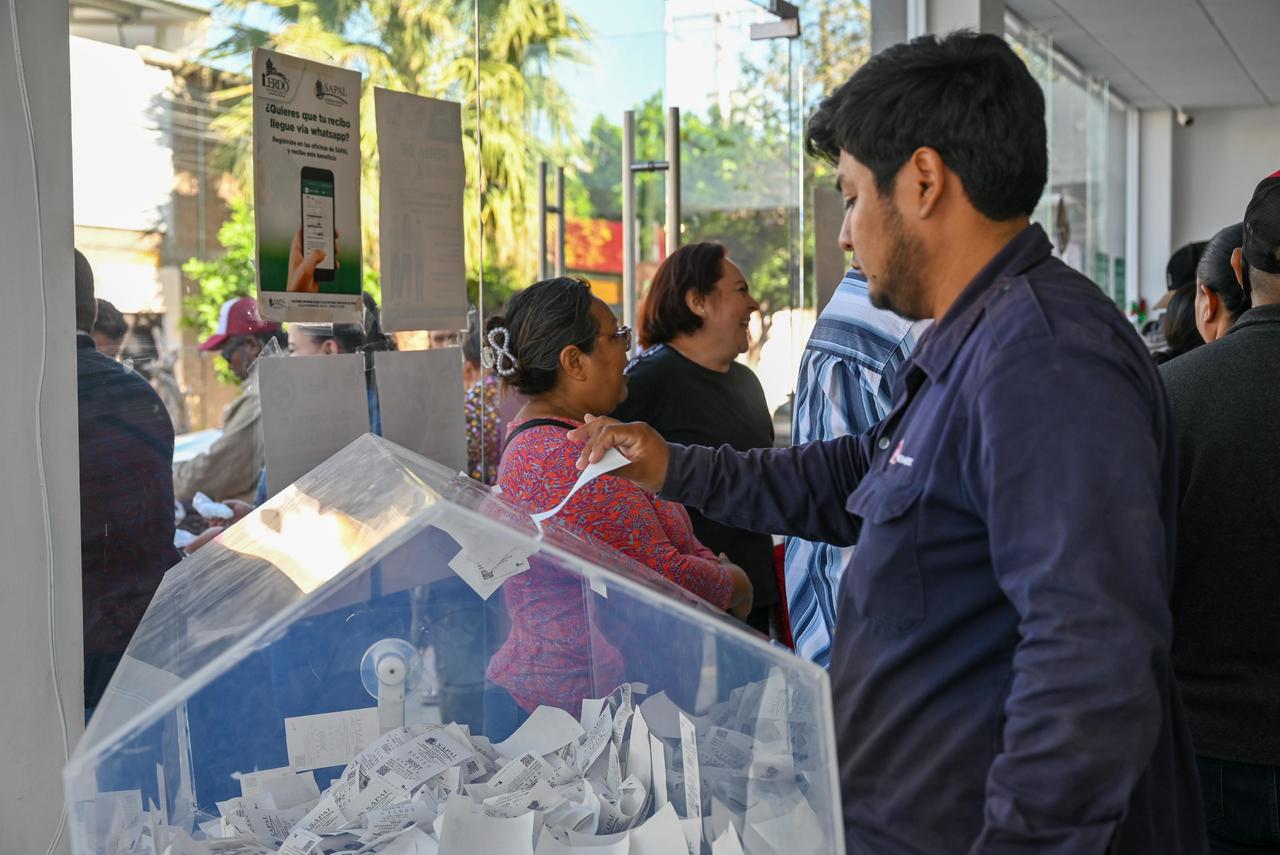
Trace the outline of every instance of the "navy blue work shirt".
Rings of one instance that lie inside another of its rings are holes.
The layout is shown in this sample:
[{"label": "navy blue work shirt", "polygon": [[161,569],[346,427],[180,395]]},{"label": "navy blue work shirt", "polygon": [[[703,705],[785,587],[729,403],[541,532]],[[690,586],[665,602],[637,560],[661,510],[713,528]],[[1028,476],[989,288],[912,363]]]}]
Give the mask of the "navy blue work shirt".
[{"label": "navy blue work shirt", "polygon": [[1157,370],[1136,332],[1094,284],[1055,258],[1043,231],[1035,225],[1019,233],[974,279],[896,377],[890,415],[868,433],[786,449],[754,451],[673,446],[663,495],[730,525],[858,547],[841,583],[831,669],[847,850],[852,853],[1131,853],[1145,855],[1207,852],[1206,832],[1190,737],[1172,674],[1170,599],[1177,477],[1168,405]]}]

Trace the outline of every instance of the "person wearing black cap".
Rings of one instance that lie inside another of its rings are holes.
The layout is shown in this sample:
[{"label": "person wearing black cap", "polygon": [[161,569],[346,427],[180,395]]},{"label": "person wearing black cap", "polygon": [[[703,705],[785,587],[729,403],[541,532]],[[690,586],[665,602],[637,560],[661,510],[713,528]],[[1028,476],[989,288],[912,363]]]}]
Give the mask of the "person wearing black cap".
[{"label": "person wearing black cap", "polygon": [[1177,431],[1177,452],[1180,476],[1175,578],[1173,590],[1173,659],[1197,754],[1213,853],[1280,852],[1277,787],[1280,776],[1280,636],[1273,627],[1280,612],[1280,523],[1280,445],[1273,440],[1280,418],[1280,388],[1275,371],[1280,362],[1280,175],[1279,171],[1259,184],[1244,215],[1242,246],[1231,255],[1239,282],[1252,304],[1220,339],[1162,366]]}]

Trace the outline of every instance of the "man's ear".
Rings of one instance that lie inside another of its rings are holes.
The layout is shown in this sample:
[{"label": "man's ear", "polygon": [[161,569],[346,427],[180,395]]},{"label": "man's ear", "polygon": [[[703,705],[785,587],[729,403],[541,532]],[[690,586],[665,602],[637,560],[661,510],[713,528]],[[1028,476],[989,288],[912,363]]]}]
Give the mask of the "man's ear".
[{"label": "man's ear", "polygon": [[926,146],[916,149],[898,174],[896,187],[901,188],[904,195],[899,199],[899,210],[904,212],[915,211],[917,219],[926,219],[934,213],[947,187],[948,176],[942,158],[935,149]]},{"label": "man's ear", "polygon": [[1245,284],[1245,280],[1243,268],[1242,247],[1238,247],[1233,250],[1231,258],[1231,265],[1239,284],[1244,288]]},{"label": "man's ear", "polygon": [[336,339],[326,339],[321,346],[321,353],[324,355],[334,355],[340,353]]}]

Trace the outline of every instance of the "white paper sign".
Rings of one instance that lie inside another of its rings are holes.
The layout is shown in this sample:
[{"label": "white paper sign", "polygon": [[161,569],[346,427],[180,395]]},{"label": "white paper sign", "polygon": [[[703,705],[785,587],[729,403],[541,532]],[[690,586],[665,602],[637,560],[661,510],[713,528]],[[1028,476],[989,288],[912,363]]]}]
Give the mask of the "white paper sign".
[{"label": "white paper sign", "polygon": [[370,425],[363,356],[355,353],[323,356],[290,358],[282,357],[262,359],[256,363],[262,404],[262,430],[269,492],[274,495],[362,435],[369,432]]},{"label": "white paper sign", "polygon": [[462,375],[462,356],[459,348],[445,348],[424,351],[375,353],[374,362],[383,437],[450,468],[460,470],[466,466],[465,397]]},{"label": "white paper sign", "polygon": [[259,48],[253,52],[253,155],[258,303],[262,316],[277,320],[358,323],[362,308],[362,240],[360,220],[360,114],[361,74]]},{"label": "white paper sign", "polygon": [[376,88],[374,93],[380,164],[380,240],[383,325],[387,331],[463,329],[467,324],[467,311],[463,214],[465,171],[460,104]]},{"label": "white paper sign", "polygon": [[288,756],[294,770],[306,770],[345,765],[358,753],[371,744],[379,736],[379,724],[376,707],[348,711],[288,718],[284,720]]}]

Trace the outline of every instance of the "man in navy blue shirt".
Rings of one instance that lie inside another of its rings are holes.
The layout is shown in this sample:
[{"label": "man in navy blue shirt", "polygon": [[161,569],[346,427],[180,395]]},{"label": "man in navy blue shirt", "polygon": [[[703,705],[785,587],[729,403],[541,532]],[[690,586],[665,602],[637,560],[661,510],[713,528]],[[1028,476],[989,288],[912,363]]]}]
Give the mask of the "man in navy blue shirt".
[{"label": "man in navy blue shirt", "polygon": [[1021,61],[997,36],[957,33],[895,46],[877,55],[821,105],[808,126],[808,150],[836,163],[847,212],[840,239],[853,247],[867,275],[872,303],[908,318],[937,318],[895,380],[891,413],[868,433],[786,449],[748,452],[667,445],[645,425],[594,421],[576,433],[586,441],[582,465],[616,446],[633,462],[618,472],[729,525],[857,547],[841,583],[831,667],[847,850],[851,853],[1204,853],[1207,843],[1188,728],[1172,677],[1170,595],[1176,492],[1175,448],[1163,384],[1138,335],[1096,286],[1055,258],[1048,237],[1028,220],[1046,184],[1047,164],[1043,95]]}]

